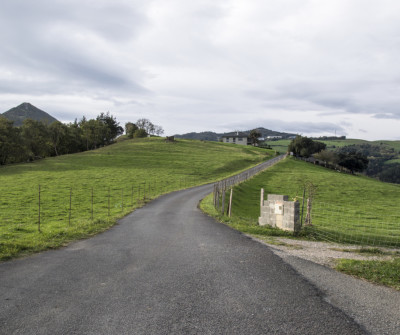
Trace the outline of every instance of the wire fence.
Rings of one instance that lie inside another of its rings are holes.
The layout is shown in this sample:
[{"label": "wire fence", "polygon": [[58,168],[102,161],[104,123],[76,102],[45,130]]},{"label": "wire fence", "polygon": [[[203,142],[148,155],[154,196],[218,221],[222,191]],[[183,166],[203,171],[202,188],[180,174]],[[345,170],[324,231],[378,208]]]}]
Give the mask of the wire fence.
[{"label": "wire fence", "polygon": [[255,175],[261,172],[277,163],[287,157],[287,153],[276,157],[238,174],[222,180],[214,184],[213,195],[213,203],[215,208],[223,214],[226,212],[228,214],[230,213],[232,197],[232,191],[229,204],[226,204],[226,192],[234,186],[246,181]]},{"label": "wire fence", "polygon": [[356,244],[370,246],[395,247],[400,247],[400,212],[396,215],[386,215],[383,213],[378,213],[371,210],[343,207],[329,203],[322,203],[314,202],[312,212],[312,226],[306,227],[306,229],[320,239],[332,242]]},{"label": "wire fence", "polygon": [[[311,214],[312,225],[304,225],[306,222],[306,201],[309,196],[309,190],[303,189],[293,189],[290,193],[286,188],[284,193],[294,195],[301,200],[300,217],[304,231],[317,239],[331,242],[367,246],[391,247],[400,248],[400,213],[392,210],[398,206],[395,199],[388,200],[383,198],[376,197],[373,202],[370,200],[361,201],[362,193],[358,197],[358,201],[353,204],[347,202],[341,205],[338,203],[328,203],[313,201],[310,216]],[[228,193],[232,187],[251,178],[256,174],[264,170],[282,160],[287,155],[282,155],[263,163],[249,170],[214,184],[213,202],[214,206],[221,214],[230,216],[232,204],[232,194]],[[304,197],[304,204],[301,202]]]},{"label": "wire fence", "polygon": [[39,232],[46,224],[67,226],[76,225],[85,221],[107,220],[127,214],[147,201],[165,193],[196,185],[200,182],[194,176],[180,179],[143,181],[138,183],[125,183],[124,187],[103,186],[92,187],[84,186],[60,187],[56,185],[38,185],[32,188],[21,188],[0,196],[0,229],[2,233],[31,231],[36,228]]}]

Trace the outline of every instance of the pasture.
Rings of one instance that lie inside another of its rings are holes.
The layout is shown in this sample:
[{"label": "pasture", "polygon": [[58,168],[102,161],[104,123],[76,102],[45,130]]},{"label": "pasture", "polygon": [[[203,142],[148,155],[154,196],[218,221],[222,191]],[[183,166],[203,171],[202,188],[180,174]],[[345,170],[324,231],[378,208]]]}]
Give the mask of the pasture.
[{"label": "pasture", "polygon": [[[258,227],[257,222],[260,209],[259,205],[260,189],[264,188],[266,194],[279,194],[288,195],[290,200],[297,200],[302,204],[305,185],[312,183],[316,188],[312,209],[312,226],[306,228],[303,234],[318,239],[346,243],[400,247],[400,214],[398,210],[398,201],[400,197],[400,185],[384,183],[364,176],[357,176],[345,174],[291,158],[288,158],[245,182],[233,188],[232,218],[227,220],[240,225],[239,229],[252,233],[264,235],[279,234],[266,227]],[[306,191],[305,198],[309,197]]]},{"label": "pasture", "polygon": [[192,186],[211,182],[223,178],[261,162],[271,156],[272,152],[263,149],[212,142],[181,140],[174,143],[166,143],[160,138],[145,138],[125,141],[95,150],[81,153],[50,158],[28,163],[0,167],[0,260],[60,246],[74,240],[87,237],[109,228],[120,218],[151,199],[168,192]]}]

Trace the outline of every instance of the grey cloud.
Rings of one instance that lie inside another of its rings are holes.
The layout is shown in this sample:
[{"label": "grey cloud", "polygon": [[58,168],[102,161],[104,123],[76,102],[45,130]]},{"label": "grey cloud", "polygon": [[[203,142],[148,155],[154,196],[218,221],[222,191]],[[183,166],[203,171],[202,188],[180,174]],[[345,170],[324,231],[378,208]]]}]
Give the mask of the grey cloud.
[{"label": "grey cloud", "polygon": [[[91,48],[90,41],[80,40],[79,36],[89,31],[114,43],[132,37],[135,33],[135,29],[141,27],[146,20],[144,15],[137,13],[132,7],[121,3],[115,4],[107,1],[91,2],[79,2],[79,11],[73,4],[61,1],[40,1],[31,2],[6,0],[0,13],[1,23],[0,35],[6,42],[0,57],[3,64],[11,71],[33,79],[30,91],[35,92],[41,91],[41,80],[35,82],[35,78],[49,78],[43,85],[47,86],[43,91],[60,91],[64,93],[80,91],[85,87],[84,91],[88,91],[91,87],[95,90],[119,90],[123,89],[131,93],[145,93],[149,91],[140,84],[143,77],[140,68],[133,72],[127,70],[112,53],[112,48],[100,49],[98,45]],[[7,80],[3,80],[3,92],[15,92],[19,90],[16,86],[28,88],[26,83],[16,81],[7,86]]]},{"label": "grey cloud", "polygon": [[3,27],[9,25],[14,26],[13,30],[6,30],[7,34],[11,36],[22,36],[24,32],[34,37],[42,36],[47,34],[53,30],[64,27],[70,29],[71,34],[88,31],[88,30],[112,42],[116,40],[130,39],[136,36],[139,30],[148,23],[147,17],[141,10],[142,5],[138,2],[128,5],[122,2],[101,1],[79,1],[73,0],[69,1],[37,0],[33,2],[29,1],[15,0],[4,0],[1,6],[2,8],[0,15]]},{"label": "grey cloud", "polygon": [[400,110],[398,115],[391,113],[387,113],[377,114],[373,115],[374,118],[379,119],[388,119],[399,120],[400,118]]}]

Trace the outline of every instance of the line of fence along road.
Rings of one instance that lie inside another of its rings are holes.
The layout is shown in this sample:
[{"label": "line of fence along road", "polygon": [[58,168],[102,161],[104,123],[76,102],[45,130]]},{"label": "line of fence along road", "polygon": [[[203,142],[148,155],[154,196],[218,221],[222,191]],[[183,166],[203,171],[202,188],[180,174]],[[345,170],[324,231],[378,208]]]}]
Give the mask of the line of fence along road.
[{"label": "line of fence along road", "polygon": [[[222,180],[214,184],[213,195],[213,203],[215,208],[223,214],[224,214],[226,209],[226,214],[231,215],[232,199],[232,187],[249,179],[260,172],[261,172],[272,166],[287,157],[287,154],[282,154],[272,159],[262,163],[256,166],[238,174]],[[226,193],[230,188],[230,198],[228,204],[226,204]]]},{"label": "line of fence along road", "polygon": [[51,184],[39,185],[34,188],[22,188],[10,194],[0,196],[0,234],[4,232],[14,234],[22,231],[31,232],[36,224],[37,231],[41,231],[42,225],[54,224],[58,227],[64,226],[69,227],[80,224],[84,221],[94,222],[100,219],[108,220],[126,214],[146,202],[162,194],[197,185],[199,182],[195,176],[189,176],[174,180],[154,180],[131,183],[127,181],[125,185],[115,187],[103,185],[94,188],[82,185],[70,187]]}]

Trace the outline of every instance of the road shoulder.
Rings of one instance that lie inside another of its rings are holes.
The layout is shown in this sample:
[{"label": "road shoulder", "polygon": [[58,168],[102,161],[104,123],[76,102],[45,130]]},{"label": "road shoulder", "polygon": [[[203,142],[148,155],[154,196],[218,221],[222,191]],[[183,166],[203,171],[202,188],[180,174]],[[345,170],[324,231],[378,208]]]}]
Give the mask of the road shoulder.
[{"label": "road shoulder", "polygon": [[336,271],[329,267],[330,261],[325,260],[318,263],[309,257],[301,257],[301,252],[296,256],[290,251],[294,248],[287,248],[277,245],[272,245],[259,239],[252,237],[253,239],[270,247],[272,251],[290,265],[300,274],[324,293],[326,301],[343,311],[366,329],[369,333],[378,335],[386,334],[395,335],[400,334],[400,292],[393,289],[377,285]]}]

